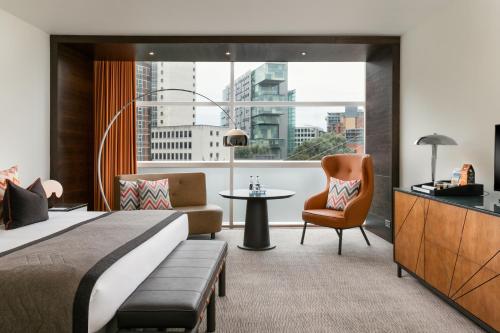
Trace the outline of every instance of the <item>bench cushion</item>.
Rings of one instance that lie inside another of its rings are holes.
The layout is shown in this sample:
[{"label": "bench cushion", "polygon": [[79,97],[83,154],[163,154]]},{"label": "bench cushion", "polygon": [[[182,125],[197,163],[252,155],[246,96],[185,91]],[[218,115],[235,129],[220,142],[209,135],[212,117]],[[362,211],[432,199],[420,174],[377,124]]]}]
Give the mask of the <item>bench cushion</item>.
[{"label": "bench cushion", "polygon": [[213,286],[227,254],[227,243],[223,241],[209,240],[186,240],[179,244],[176,248],[150,275],[132,294],[119,309],[117,315],[118,328],[194,328],[200,318],[207,300],[211,294]]}]

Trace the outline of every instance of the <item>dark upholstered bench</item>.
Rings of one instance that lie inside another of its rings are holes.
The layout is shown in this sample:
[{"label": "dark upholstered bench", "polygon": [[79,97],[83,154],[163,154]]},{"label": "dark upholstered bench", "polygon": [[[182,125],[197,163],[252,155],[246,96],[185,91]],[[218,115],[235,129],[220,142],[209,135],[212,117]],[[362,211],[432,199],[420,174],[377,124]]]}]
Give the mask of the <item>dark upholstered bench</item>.
[{"label": "dark upholstered bench", "polygon": [[133,293],[124,303],[117,312],[116,322],[120,332],[131,332],[138,329],[154,328],[158,329],[177,328],[184,328],[186,332],[197,332],[203,317],[204,309],[207,308],[207,332],[215,332],[215,284],[219,280],[219,296],[225,296],[225,264],[227,253],[227,243],[223,241],[211,240],[186,240],[179,244],[176,248],[150,275]]}]

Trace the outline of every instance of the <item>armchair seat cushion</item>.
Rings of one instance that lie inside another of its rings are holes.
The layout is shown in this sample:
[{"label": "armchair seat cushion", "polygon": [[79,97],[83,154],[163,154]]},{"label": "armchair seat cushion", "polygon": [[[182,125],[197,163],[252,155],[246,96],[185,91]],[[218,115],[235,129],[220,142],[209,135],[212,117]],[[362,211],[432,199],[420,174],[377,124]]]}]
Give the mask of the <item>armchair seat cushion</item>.
[{"label": "armchair seat cushion", "polygon": [[311,223],[322,226],[336,228],[340,228],[345,227],[346,223],[344,217],[344,212],[325,208],[323,209],[314,209],[304,210],[302,213],[302,219],[306,222]]},{"label": "armchair seat cushion", "polygon": [[173,209],[184,212],[188,215],[189,229],[189,234],[201,234],[217,232],[221,230],[222,222],[222,216],[223,212],[221,207],[213,204],[209,204],[205,205],[190,206],[176,207]]}]

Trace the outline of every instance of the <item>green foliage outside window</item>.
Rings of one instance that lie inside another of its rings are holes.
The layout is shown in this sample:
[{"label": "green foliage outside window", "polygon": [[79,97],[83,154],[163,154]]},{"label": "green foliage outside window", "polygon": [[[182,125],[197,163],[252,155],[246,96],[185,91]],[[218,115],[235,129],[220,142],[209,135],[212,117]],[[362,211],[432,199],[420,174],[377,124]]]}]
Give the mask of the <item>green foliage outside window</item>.
[{"label": "green foliage outside window", "polygon": [[327,133],[317,138],[304,142],[296,148],[288,158],[288,160],[320,160],[323,156],[334,154],[351,153],[355,152],[347,146],[347,142],[344,136],[331,133]]}]

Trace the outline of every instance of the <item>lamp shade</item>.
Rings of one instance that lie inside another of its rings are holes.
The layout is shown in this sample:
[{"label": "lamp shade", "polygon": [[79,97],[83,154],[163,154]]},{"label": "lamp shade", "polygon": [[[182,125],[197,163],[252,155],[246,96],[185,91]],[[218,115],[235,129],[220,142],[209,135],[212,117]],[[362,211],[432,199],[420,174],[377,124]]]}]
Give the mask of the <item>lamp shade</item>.
[{"label": "lamp shade", "polygon": [[223,138],[223,145],[226,147],[247,146],[248,144],[248,137],[246,133],[243,130],[239,129],[230,129]]},{"label": "lamp shade", "polygon": [[415,143],[415,145],[457,145],[457,143],[454,139],[444,135],[441,135],[434,133],[435,134],[423,136],[417,139]]},{"label": "lamp shade", "polygon": [[63,188],[61,184],[57,181],[53,180],[47,180],[42,183],[42,185],[45,191],[48,198],[55,194],[56,197],[59,198],[62,196],[63,192]]}]

